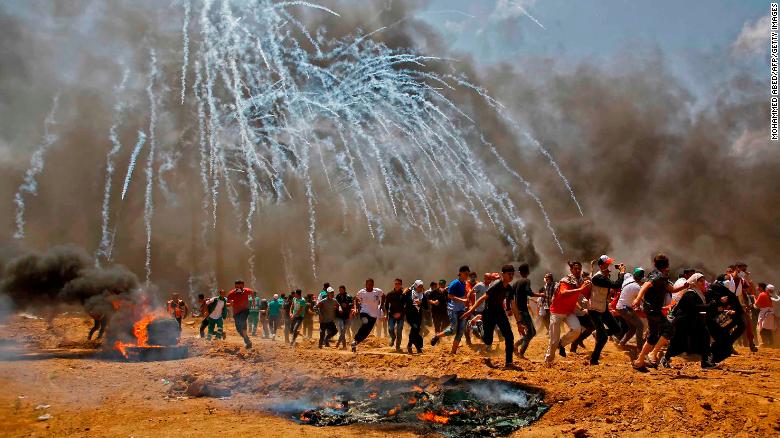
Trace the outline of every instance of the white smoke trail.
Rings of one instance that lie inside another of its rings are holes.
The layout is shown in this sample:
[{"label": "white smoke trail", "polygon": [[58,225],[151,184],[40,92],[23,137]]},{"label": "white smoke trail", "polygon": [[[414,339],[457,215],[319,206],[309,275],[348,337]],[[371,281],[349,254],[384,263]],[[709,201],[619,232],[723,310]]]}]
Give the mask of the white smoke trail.
[{"label": "white smoke trail", "polygon": [[154,168],[153,170],[156,147],[156,138],[155,134],[157,119],[157,105],[156,98],[154,94],[154,86],[157,74],[157,61],[155,49],[151,48],[149,52],[150,58],[150,70],[148,82],[146,90],[150,103],[150,117],[149,132],[150,146],[146,164],[146,175],[147,181],[145,194],[144,211],[144,223],[146,231],[146,250],[145,265],[146,283],[149,284],[151,279],[151,250],[152,228],[152,219],[154,211],[153,198]]},{"label": "white smoke trail", "polygon": [[51,132],[51,128],[56,124],[55,116],[59,102],[59,92],[54,96],[51,108],[44,122],[44,133],[42,141],[36,148],[31,157],[30,166],[25,173],[24,181],[20,186],[14,197],[14,201],[16,205],[16,230],[13,237],[17,239],[23,239],[25,235],[25,224],[24,215],[25,211],[24,192],[33,196],[37,196],[37,182],[36,178],[44,169],[44,155],[54,142],[58,139],[57,135]]},{"label": "white smoke trail", "polygon": [[138,138],[134,148],[131,154],[130,160],[128,165],[128,169],[125,178],[121,195],[121,200],[124,200],[127,193],[128,189],[136,163],[138,157],[146,140],[146,135],[143,131],[138,131]]},{"label": "white smoke trail", "polygon": [[101,239],[95,258],[96,264],[99,263],[99,257],[104,257],[109,263],[111,251],[109,248],[111,241],[109,230],[110,202],[112,181],[115,170],[114,158],[120,152],[122,145],[118,137],[117,130],[124,116],[125,110],[127,105],[122,98],[129,76],[129,69],[125,69],[120,83],[115,90],[115,95],[116,101],[114,108],[113,122],[109,132],[109,136],[112,146],[106,156],[106,173],[101,214]]},{"label": "white smoke trail", "polygon": [[181,104],[184,105],[186,90],[186,77],[189,59],[189,38],[188,31],[191,7],[190,0],[184,0],[184,19],[182,27],[182,33],[183,57],[181,79]]}]

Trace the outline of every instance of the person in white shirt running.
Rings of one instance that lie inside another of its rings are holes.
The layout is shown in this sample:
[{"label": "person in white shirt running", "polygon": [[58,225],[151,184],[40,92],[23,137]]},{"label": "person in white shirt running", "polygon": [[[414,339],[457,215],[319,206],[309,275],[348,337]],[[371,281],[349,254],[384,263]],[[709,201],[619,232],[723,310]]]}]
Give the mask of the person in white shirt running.
[{"label": "person in white shirt running", "polygon": [[356,295],[353,313],[359,314],[361,325],[351,344],[352,351],[356,353],[357,345],[365,339],[371,332],[379,316],[381,300],[383,294],[382,290],[374,287],[374,280],[370,278],[365,281],[365,288],[360,290]]}]

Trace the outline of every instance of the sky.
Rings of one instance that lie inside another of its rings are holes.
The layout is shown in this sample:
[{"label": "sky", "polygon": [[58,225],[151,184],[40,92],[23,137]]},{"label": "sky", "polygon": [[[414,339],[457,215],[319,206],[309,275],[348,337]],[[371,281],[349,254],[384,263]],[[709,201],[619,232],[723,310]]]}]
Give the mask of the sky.
[{"label": "sky", "polygon": [[490,62],[514,56],[537,54],[555,55],[570,59],[608,55],[634,44],[655,45],[664,50],[675,53],[694,51],[715,51],[728,52],[746,23],[754,21],[769,13],[769,1],[728,1],[724,0],[686,1],[656,0],[651,2],[622,0],[432,0],[421,16],[454,38],[453,44],[483,61]]}]

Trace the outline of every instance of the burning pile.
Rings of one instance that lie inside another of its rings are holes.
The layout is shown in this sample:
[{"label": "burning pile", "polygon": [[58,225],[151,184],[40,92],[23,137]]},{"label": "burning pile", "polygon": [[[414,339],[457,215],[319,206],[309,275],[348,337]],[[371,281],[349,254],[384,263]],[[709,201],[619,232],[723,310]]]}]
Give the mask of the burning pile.
[{"label": "burning pile", "polygon": [[[120,325],[129,326],[127,320],[129,316],[132,324],[131,336],[117,331],[116,335],[122,338],[113,340],[113,350],[119,353],[124,359],[146,361],[179,359],[187,356],[188,347],[178,345],[180,337],[180,331],[177,321],[163,314],[150,311],[146,303],[138,305],[117,302],[114,304],[119,311],[123,306],[129,306],[130,310],[117,312]],[[124,342],[129,337],[136,342]]]},{"label": "burning pile", "polygon": [[449,436],[504,436],[538,419],[549,408],[541,402],[542,396],[538,393],[511,382],[482,380],[459,380],[452,376],[437,380],[419,379],[413,382],[374,382],[310,403],[301,410],[306,403],[284,403],[275,406],[275,412],[286,415],[292,415],[293,420],[302,424],[318,426],[332,426],[359,423],[394,423],[406,425],[421,432],[437,432]]}]

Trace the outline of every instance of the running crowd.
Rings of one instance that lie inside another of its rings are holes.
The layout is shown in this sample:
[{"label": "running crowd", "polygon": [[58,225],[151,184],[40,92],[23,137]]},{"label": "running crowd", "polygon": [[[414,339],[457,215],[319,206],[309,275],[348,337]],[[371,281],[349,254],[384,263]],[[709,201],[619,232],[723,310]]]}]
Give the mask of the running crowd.
[{"label": "running crowd", "polygon": [[[658,367],[671,367],[672,358],[684,353],[700,358],[701,368],[711,368],[736,352],[732,346],[739,341],[755,352],[758,339],[763,347],[774,347],[779,324],[780,298],[773,285],[753,282],[745,263],[736,263],[710,281],[694,269],[684,269],[674,281],[670,278],[669,258],[661,253],[653,258],[653,268],[649,273],[639,266],[630,271],[605,254],[589,264],[592,272],[585,272],[580,261],[568,262],[569,274],[555,282],[552,272],[544,274],[544,285],[535,291],[531,286],[529,264],[505,265],[497,273],[485,273],[481,282],[468,266],[461,266],[455,280],[431,282],[426,289],[422,280],[416,280],[406,289],[401,279],[395,279],[392,290],[387,292],[375,287],[373,279],[367,279],[364,287],[353,296],[341,285],[336,292],[327,282],[318,294],[303,295],[301,290],[262,299],[239,279],[231,291],[219,290],[215,297],[199,296],[200,337],[225,339],[224,323],[230,307],[236,328],[248,349],[252,347],[251,335],[275,340],[280,329],[287,343],[294,347],[299,337],[313,338],[315,316],[319,322],[319,348],[329,347],[335,338],[335,348],[346,349],[349,341],[352,352],[375,330],[377,337],[389,337],[389,346],[402,351],[404,327],[408,325],[406,353],[423,353],[424,338],[430,336],[430,345],[434,346],[445,338],[452,337],[451,354],[456,353],[464,337],[467,344],[490,351],[495,336],[505,344],[505,367],[512,368],[515,353],[523,360],[530,343],[543,326],[547,332],[546,364],[553,364],[556,354],[563,356],[585,348],[584,341],[593,335],[595,343],[589,359],[590,365],[598,365],[603,348],[609,340],[631,355],[633,367],[640,371]],[[168,312],[181,323],[190,310],[185,302],[175,293],[167,305]],[[511,322],[513,318],[519,337],[516,341]],[[564,323],[569,329],[563,334]]]}]

